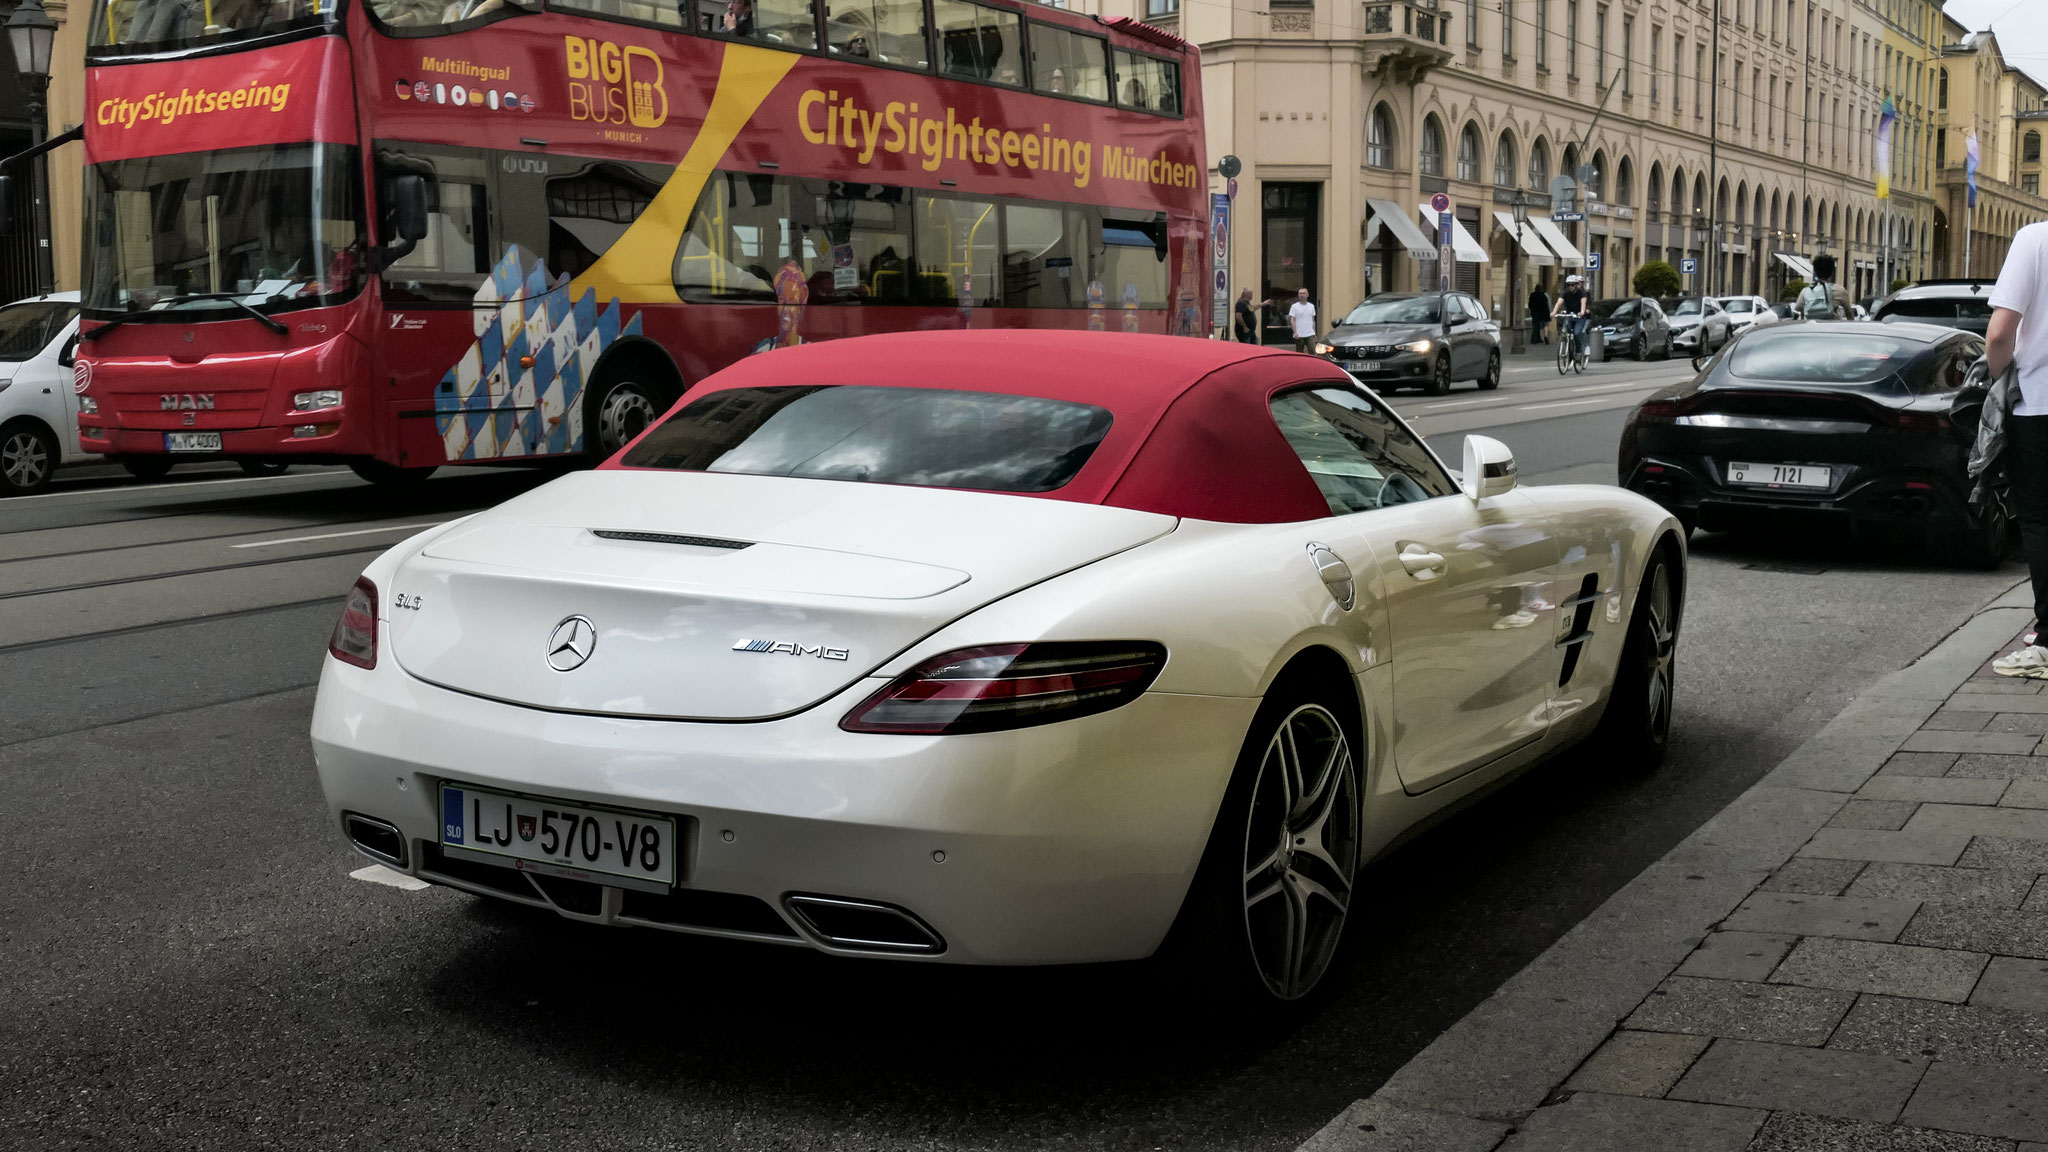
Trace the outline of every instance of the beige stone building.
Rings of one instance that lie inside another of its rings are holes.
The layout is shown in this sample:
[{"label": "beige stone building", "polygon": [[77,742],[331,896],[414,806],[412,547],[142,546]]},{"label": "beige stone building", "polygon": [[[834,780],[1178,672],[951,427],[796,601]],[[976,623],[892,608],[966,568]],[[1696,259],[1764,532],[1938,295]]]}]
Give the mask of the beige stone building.
[{"label": "beige stone building", "polygon": [[[1936,227],[1938,259],[1945,275],[1995,277],[2015,232],[2027,223],[2048,218],[2048,200],[2042,197],[2042,142],[2048,134],[2048,88],[2007,62],[1990,32],[1969,33],[1951,20],[1946,23],[1949,42],[1942,50],[1939,65],[1935,119],[1942,133],[1936,144],[1940,186]],[[1979,148],[1978,195],[1974,210],[1967,205],[1967,142],[1974,134]]]},{"label": "beige stone building", "polygon": [[[1306,285],[1330,315],[1372,291],[1436,285],[1434,222],[1422,205],[1443,192],[1462,230],[1455,279],[1505,319],[1521,316],[1527,288],[1582,269],[1602,296],[1629,292],[1633,271],[1650,259],[1700,262],[1687,288],[1774,296],[1821,251],[1837,256],[1840,281],[1860,297],[1879,292],[1894,279],[1934,275],[1940,204],[1936,91],[1946,35],[1936,0],[1082,0],[1105,15],[1143,17],[1202,45],[1211,164],[1230,153],[1243,161],[1233,220],[1233,284],[1276,299]],[[1585,169],[1583,221],[1551,221],[1552,178]],[[1877,128],[1887,95],[1900,116],[1892,131],[1890,196],[1877,197]],[[1518,245],[1509,220],[1518,195],[1535,225]]]}]

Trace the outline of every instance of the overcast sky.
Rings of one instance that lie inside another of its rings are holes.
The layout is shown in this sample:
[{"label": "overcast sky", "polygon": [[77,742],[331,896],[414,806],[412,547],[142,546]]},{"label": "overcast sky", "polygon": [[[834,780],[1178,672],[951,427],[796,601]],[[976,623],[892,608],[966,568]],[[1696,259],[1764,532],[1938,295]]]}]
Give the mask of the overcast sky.
[{"label": "overcast sky", "polygon": [[2042,0],[1948,0],[1944,7],[1946,13],[1973,31],[1983,30],[1988,24],[1994,32],[2007,63],[2022,69],[2038,80],[2048,83],[2048,22],[2042,19]]}]

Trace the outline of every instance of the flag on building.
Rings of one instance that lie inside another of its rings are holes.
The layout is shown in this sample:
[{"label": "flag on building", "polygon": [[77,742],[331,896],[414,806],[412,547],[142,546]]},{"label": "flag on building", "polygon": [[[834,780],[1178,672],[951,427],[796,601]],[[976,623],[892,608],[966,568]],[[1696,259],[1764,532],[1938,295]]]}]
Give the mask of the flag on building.
[{"label": "flag on building", "polygon": [[1894,125],[1898,117],[1896,108],[1888,95],[1881,108],[1875,146],[1875,194],[1877,198],[1888,198],[1890,186],[1891,142]]},{"label": "flag on building", "polygon": [[1973,130],[1966,136],[1966,150],[1967,206],[1974,208],[1978,195],[1977,172],[1981,162],[1980,146],[1976,135]]}]

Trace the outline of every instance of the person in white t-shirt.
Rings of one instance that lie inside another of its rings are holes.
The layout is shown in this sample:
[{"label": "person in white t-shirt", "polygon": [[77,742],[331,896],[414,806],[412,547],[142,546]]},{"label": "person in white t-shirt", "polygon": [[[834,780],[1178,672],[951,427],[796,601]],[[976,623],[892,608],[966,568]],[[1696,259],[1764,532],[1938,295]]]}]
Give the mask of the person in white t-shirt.
[{"label": "person in white t-shirt", "polygon": [[[2016,369],[2019,396],[2005,425],[2006,441],[2003,456],[2024,554],[2032,577],[2037,629],[2048,620],[2048,221],[2022,227],[2013,240],[1989,300],[1993,310],[1987,330],[1987,368],[1995,380],[2010,367]],[[1993,662],[1998,674],[2048,679],[2048,650],[2036,644]]]},{"label": "person in white t-shirt", "polygon": [[1298,290],[1296,301],[1290,306],[1288,314],[1297,352],[1311,353],[1317,332],[1316,321],[1316,309],[1309,299],[1309,290],[1305,287]]}]

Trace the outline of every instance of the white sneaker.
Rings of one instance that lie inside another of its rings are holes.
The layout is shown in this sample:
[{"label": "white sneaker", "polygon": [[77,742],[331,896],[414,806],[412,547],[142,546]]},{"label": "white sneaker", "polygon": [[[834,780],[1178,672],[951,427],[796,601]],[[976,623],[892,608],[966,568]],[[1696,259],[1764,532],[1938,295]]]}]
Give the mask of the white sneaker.
[{"label": "white sneaker", "polygon": [[[1504,630],[1531,626],[1538,620],[1536,613],[1525,608],[1497,619],[1490,627],[1494,630]],[[2042,678],[2048,678],[2048,650],[2044,650],[2044,657]]]},{"label": "white sneaker", "polygon": [[2033,644],[1994,661],[1992,667],[1995,673],[2002,676],[2048,679],[2048,648]]}]

